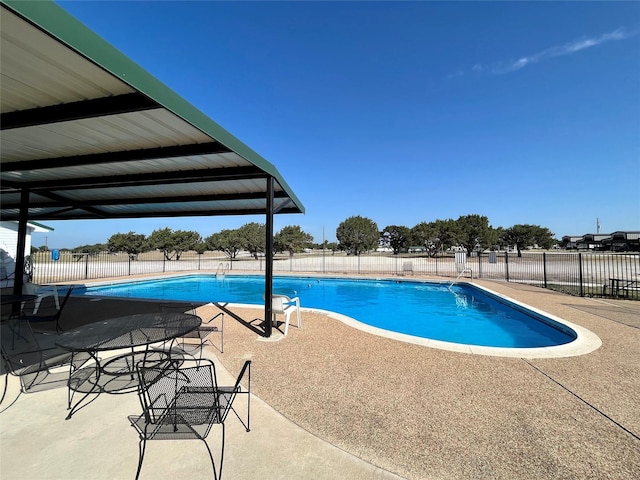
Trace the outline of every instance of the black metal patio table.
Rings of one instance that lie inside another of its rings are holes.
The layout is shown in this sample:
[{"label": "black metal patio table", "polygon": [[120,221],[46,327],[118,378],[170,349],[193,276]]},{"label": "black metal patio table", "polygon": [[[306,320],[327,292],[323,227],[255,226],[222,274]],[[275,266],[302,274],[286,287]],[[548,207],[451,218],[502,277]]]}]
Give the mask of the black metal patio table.
[{"label": "black metal patio table", "polygon": [[[143,359],[156,358],[160,360],[169,356],[167,352],[149,349],[149,345],[183,336],[200,326],[201,318],[195,315],[180,313],[144,313],[117,317],[81,326],[59,334],[55,345],[73,352],[88,352],[95,361],[95,366],[82,368],[70,373],[69,380],[68,414],[67,419],[80,409],[92,402],[95,398],[84,404],[83,403],[91,394],[108,393],[126,393],[137,391],[138,385],[135,369],[137,362]],[[111,351],[125,349],[126,353],[102,360],[98,357],[99,352]],[[72,408],[73,397],[76,392],[84,394]],[[136,347],[146,347],[137,350]]]}]

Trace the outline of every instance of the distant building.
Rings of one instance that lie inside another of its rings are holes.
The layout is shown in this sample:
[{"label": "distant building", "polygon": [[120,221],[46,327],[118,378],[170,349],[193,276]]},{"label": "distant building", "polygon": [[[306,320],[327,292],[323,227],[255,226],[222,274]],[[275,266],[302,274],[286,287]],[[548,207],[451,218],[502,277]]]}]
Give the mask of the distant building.
[{"label": "distant building", "polygon": [[567,249],[598,251],[614,251],[618,252],[635,251],[640,251],[640,231],[617,231],[609,234],[587,234],[580,236],[564,236],[562,239],[562,246]]},{"label": "distant building", "polygon": [[576,249],[577,247],[577,242],[581,240],[582,240],[583,236],[564,236],[563,235],[561,245],[566,249]]},{"label": "distant building", "polygon": [[576,242],[576,248],[579,250],[600,250],[602,245],[602,241],[610,237],[610,234],[585,234],[581,239]]},{"label": "distant building", "polygon": [[603,250],[616,251],[640,251],[640,231],[632,231],[630,232],[618,231],[612,233],[610,236],[602,241]]}]

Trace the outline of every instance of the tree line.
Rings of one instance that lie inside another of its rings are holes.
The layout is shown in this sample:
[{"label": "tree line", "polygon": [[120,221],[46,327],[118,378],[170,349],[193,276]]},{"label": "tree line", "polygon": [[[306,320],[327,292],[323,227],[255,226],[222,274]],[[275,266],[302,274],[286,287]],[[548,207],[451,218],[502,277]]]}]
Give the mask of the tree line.
[{"label": "tree line", "polygon": [[[550,229],[536,225],[519,224],[506,228],[493,228],[486,216],[473,214],[461,216],[457,219],[437,220],[430,222],[421,222],[411,228],[404,226],[390,225],[381,230],[373,220],[360,216],[352,216],[341,222],[336,231],[337,243],[314,244],[312,235],[303,231],[299,225],[286,226],[274,234],[273,245],[274,253],[287,252],[291,255],[304,249],[318,247],[333,250],[342,250],[355,255],[382,247],[390,249],[396,254],[415,248],[433,257],[456,246],[468,253],[490,249],[497,249],[501,245],[516,246],[519,256],[524,248],[535,245],[547,249],[558,243]],[[201,254],[207,251],[222,251],[232,260],[242,251],[247,251],[256,258],[265,252],[266,225],[252,221],[236,229],[224,229],[203,239],[199,232],[166,228],[154,230],[148,237],[134,232],[116,233],[109,238],[106,244],[84,245],[71,249],[73,253],[125,252],[135,259],[139,254],[151,251],[162,251],[166,260],[179,260],[184,252],[193,251]]]}]

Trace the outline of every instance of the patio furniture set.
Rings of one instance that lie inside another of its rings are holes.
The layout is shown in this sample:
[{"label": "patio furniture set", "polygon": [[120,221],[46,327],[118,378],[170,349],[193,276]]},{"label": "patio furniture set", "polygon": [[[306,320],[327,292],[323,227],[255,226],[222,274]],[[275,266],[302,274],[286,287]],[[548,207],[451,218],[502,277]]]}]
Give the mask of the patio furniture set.
[{"label": "patio furniture set", "polygon": [[[21,315],[18,307],[3,315],[1,330],[2,359],[7,371],[20,379],[22,392],[36,391],[63,378],[68,388],[68,420],[103,394],[138,393],[142,413],[128,417],[139,438],[139,457],[136,479],[140,476],[147,440],[190,439],[203,441],[211,460],[214,480],[221,478],[224,455],[225,421],[232,410],[246,430],[250,432],[250,397],[251,361],[246,361],[233,385],[218,385],[214,362],[203,357],[201,352],[208,336],[215,331],[221,334],[221,352],[223,348],[223,316],[222,312],[204,323],[192,310],[173,311],[167,304],[160,312],[122,316],[88,324],[62,332],[58,320],[70,293],[70,288],[55,315],[39,317],[55,324],[55,330],[37,331],[33,315]],[[206,439],[213,426],[221,425],[222,445],[218,470]],[[37,299],[37,295],[2,295],[2,305],[20,304]],[[233,405],[238,394],[246,396],[246,417],[242,418]],[[198,342],[189,342],[190,350],[186,348],[185,337]],[[6,381],[0,404],[6,395],[7,385]],[[101,356],[110,351],[110,356]]]}]

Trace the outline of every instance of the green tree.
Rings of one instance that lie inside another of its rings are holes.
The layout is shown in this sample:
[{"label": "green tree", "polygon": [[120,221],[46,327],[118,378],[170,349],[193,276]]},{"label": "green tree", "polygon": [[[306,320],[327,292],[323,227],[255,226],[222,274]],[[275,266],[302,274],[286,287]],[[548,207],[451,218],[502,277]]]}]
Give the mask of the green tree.
[{"label": "green tree", "polygon": [[92,256],[95,256],[103,252],[108,251],[108,248],[106,244],[95,244],[91,245],[84,245],[76,247],[71,250],[72,253],[87,253]]},{"label": "green tree", "polygon": [[535,244],[546,249],[550,248],[555,243],[554,234],[547,228],[541,227],[537,225],[522,224],[518,224],[501,231],[501,240],[510,245],[516,244],[518,257],[522,256],[521,249]]},{"label": "green tree", "polygon": [[174,253],[176,260],[179,260],[182,254],[187,251],[197,250],[198,246],[202,244],[202,238],[199,232],[179,230],[172,233],[174,248]]},{"label": "green tree", "polygon": [[205,244],[210,250],[223,252],[231,259],[235,259],[240,250],[243,248],[243,240],[238,230],[224,229],[222,231],[213,234],[205,239]]},{"label": "green tree", "polygon": [[265,224],[260,224],[255,222],[251,222],[244,225],[237,230],[242,240],[242,246],[252,254],[256,260],[258,258],[258,253],[265,253],[266,228]]},{"label": "green tree", "polygon": [[170,261],[172,258],[173,247],[172,230],[169,228],[160,229],[154,230],[148,238],[148,244],[151,249],[158,250],[162,251],[165,259]]},{"label": "green tree", "polygon": [[147,241],[144,234],[137,234],[133,232],[126,233],[118,233],[113,235],[108,239],[107,246],[109,251],[113,253],[124,252],[128,254],[131,259],[136,259],[138,254],[146,251],[147,245]]},{"label": "green tree", "polygon": [[275,251],[288,251],[291,257],[295,252],[299,252],[311,245],[313,241],[313,236],[301,230],[300,226],[294,225],[296,226],[286,226],[274,235],[274,247]]},{"label": "green tree", "polygon": [[336,231],[336,236],[341,248],[346,250],[358,256],[363,251],[374,249],[379,245],[380,234],[377,225],[373,220],[359,216],[352,216],[343,221],[338,227]]},{"label": "green tree", "polygon": [[504,243],[503,238],[504,228],[500,226],[494,229],[495,239],[496,240],[494,245],[492,245],[491,249],[493,250],[497,249],[499,243]]},{"label": "green tree", "polygon": [[445,220],[437,220],[433,222],[422,222],[418,224],[411,229],[411,240],[414,244],[424,246],[428,253],[432,257],[445,250],[457,243],[458,233],[457,225],[455,221],[451,219]]},{"label": "green tree", "polygon": [[200,235],[196,232],[179,230],[174,232],[169,228],[154,230],[147,240],[150,248],[162,251],[166,260],[172,260],[175,256],[175,260],[179,260],[183,252],[195,249],[202,240]]},{"label": "green tree", "polygon": [[314,245],[314,248],[321,250],[329,250],[333,252],[331,253],[335,253],[336,250],[338,250],[338,246],[337,242],[329,242],[328,240],[324,240],[324,243],[319,243]]},{"label": "green tree", "polygon": [[459,217],[456,221],[456,227],[458,231],[458,241],[466,250],[468,254],[475,250],[478,245],[482,251],[495,242],[495,232],[490,225],[487,217],[474,214]]},{"label": "green tree", "polygon": [[200,255],[204,254],[207,250],[207,246],[203,239],[195,246],[193,250],[199,255]]},{"label": "green tree", "polygon": [[406,249],[409,245],[410,239],[410,228],[403,226],[389,225],[383,230],[381,235],[384,246],[387,246],[393,250],[394,255],[397,255],[402,249]]}]

